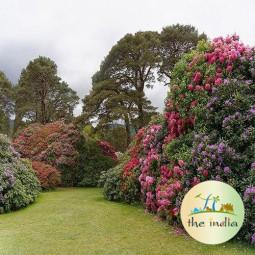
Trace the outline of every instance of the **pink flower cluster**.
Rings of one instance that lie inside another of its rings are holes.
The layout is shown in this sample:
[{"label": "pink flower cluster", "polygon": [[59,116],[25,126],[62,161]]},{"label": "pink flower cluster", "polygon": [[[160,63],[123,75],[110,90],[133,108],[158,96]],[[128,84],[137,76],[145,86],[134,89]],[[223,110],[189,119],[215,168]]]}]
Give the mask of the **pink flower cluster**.
[{"label": "pink flower cluster", "polygon": [[156,189],[156,193],[157,205],[158,207],[157,212],[165,212],[167,215],[169,211],[174,216],[178,215],[179,209],[175,207],[176,206],[172,204],[173,199],[178,193],[178,192],[182,190],[181,178],[183,177],[186,171],[186,170],[183,169],[185,164],[184,160],[179,160],[178,164],[176,165],[171,169],[169,169],[167,165],[162,165],[160,168],[160,182]]},{"label": "pink flower cluster", "polygon": [[149,181],[151,180],[146,178],[149,176],[150,176],[150,171],[151,165],[153,161],[157,161],[159,160],[159,156],[154,148],[151,148],[145,159],[141,159],[141,175],[139,176],[139,180],[141,184],[141,191],[144,195],[146,190],[147,191],[148,191],[153,183],[153,182]]},{"label": "pink flower cluster", "polygon": [[156,161],[157,163],[159,160],[159,156],[156,148],[155,147],[155,140],[158,133],[161,129],[161,125],[158,125],[154,124],[147,129],[144,135],[143,142],[143,148],[146,153],[147,153],[145,158],[141,158],[140,160],[141,166],[141,174],[139,177],[139,181],[141,185],[141,192],[144,197],[144,198],[146,209],[151,211],[156,212],[157,208],[156,198],[153,191],[153,184],[155,184],[155,179],[151,174],[151,169],[152,163]]},{"label": "pink flower cluster", "polygon": [[245,45],[239,41],[239,37],[235,35],[224,38],[222,37],[215,38],[211,44],[211,50],[207,52],[203,55],[206,62],[210,65],[216,65],[216,71],[214,75],[208,76],[199,70],[195,70],[199,61],[197,56],[190,62],[188,66],[190,70],[194,69],[193,77],[190,84],[187,85],[187,89],[190,91],[204,91],[202,90],[210,91],[213,86],[219,86],[224,82],[224,78],[228,77],[235,70],[239,69],[242,64],[246,61],[251,60],[253,53],[253,49]]},{"label": "pink flower cluster", "polygon": [[157,134],[161,129],[162,128],[161,125],[153,124],[155,125],[153,125],[148,128],[146,133],[143,139],[143,144],[144,150],[150,150],[153,146],[152,141],[153,143],[153,139],[154,141]]},{"label": "pink flower cluster", "polygon": [[233,62],[239,58],[241,57],[245,58],[241,60],[248,60],[252,55],[252,49],[249,47],[244,45],[243,43],[239,42],[239,37],[236,35],[232,35],[234,36],[229,36],[225,38],[221,37],[218,37],[214,39],[212,43],[213,51],[213,52],[204,54],[208,63],[212,64],[217,62],[223,64],[227,64],[228,68],[229,66],[229,71],[231,71],[233,67]]},{"label": "pink flower cluster", "polygon": [[135,157],[133,158],[132,158],[125,164],[124,169],[124,176],[128,176],[132,174],[132,170],[138,166],[139,164],[139,159]]},{"label": "pink flower cluster", "polygon": [[171,142],[173,140],[183,133],[189,127],[193,127],[194,123],[194,118],[190,118],[184,119],[181,118],[179,113],[174,111],[170,111],[172,112],[167,112],[165,113],[165,117],[167,121],[168,127],[168,136],[166,137],[164,142],[167,143]]}]

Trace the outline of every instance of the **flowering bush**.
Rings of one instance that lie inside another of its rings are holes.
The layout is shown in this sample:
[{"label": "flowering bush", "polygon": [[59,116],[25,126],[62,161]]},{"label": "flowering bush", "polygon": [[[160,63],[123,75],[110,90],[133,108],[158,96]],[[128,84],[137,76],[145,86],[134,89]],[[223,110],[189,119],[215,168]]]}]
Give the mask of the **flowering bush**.
[{"label": "flowering bush", "polygon": [[173,74],[173,89],[169,100],[174,102],[173,106],[177,109],[181,116],[192,116],[194,109],[203,110],[203,107],[207,102],[213,88],[219,86],[225,82],[225,80],[233,78],[241,80],[248,80],[252,79],[252,68],[251,64],[254,57],[254,50],[240,42],[238,36],[234,35],[235,36],[223,38],[221,37],[216,38],[211,42],[202,41],[198,44],[197,49],[185,55],[176,65]]},{"label": "flowering bush", "polygon": [[[30,160],[44,163],[53,167],[50,171],[51,171],[55,168],[61,172],[62,185],[73,186],[95,186],[99,177],[100,172],[113,167],[116,156],[110,144],[99,141],[100,147],[96,142],[84,137],[73,124],[66,124],[62,121],[58,121],[44,125],[40,124],[32,124],[22,131],[14,141],[13,145],[22,157],[32,159]],[[42,168],[46,166],[42,164],[39,168],[42,174]],[[50,174],[48,166],[44,173],[48,172]]]},{"label": "flowering bush", "polygon": [[11,147],[9,142],[6,136],[0,135],[0,213],[6,212],[18,209],[24,207],[33,202],[36,198],[40,191],[40,186],[38,181],[33,170],[32,170],[30,162],[20,159],[19,154]]},{"label": "flowering bush", "polygon": [[254,218],[255,210],[255,193],[254,178],[255,178],[254,169],[252,170],[250,170],[250,174],[252,175],[253,183],[245,189],[244,196],[245,211],[246,211],[245,217],[244,226],[241,231],[241,236],[249,242],[254,245],[255,243],[255,222]]},{"label": "flowering bush", "polygon": [[60,185],[61,181],[61,176],[59,171],[55,168],[42,162],[37,161],[33,161],[32,164],[33,169],[34,169],[39,180],[42,188],[45,189],[51,189],[56,187]]},{"label": "flowering bush", "polygon": [[39,124],[32,124],[22,131],[18,136],[13,142],[14,148],[20,153],[22,157],[31,159],[33,161],[38,161],[43,162],[52,166],[60,170],[62,177],[62,181],[64,185],[73,185],[76,168],[76,161],[78,154],[76,147],[77,142],[81,139],[81,136],[76,128],[71,124],[66,124],[62,121],[56,121],[58,122],[50,123],[45,125]]},{"label": "flowering bush", "polygon": [[[139,177],[141,198],[146,210],[156,213],[173,224],[180,224],[179,214],[181,202],[186,192],[192,187],[200,182],[210,179],[220,180],[229,183],[244,197],[246,212],[245,224],[239,234],[239,238],[247,240],[255,245],[255,223],[252,217],[255,212],[254,178],[255,174],[255,146],[254,142],[255,134],[255,104],[254,100],[255,90],[255,54],[254,49],[247,46],[240,42],[238,36],[234,35],[225,38],[219,37],[210,42],[203,41],[199,42],[196,49],[184,55],[176,65],[171,75],[171,90],[165,102],[166,107],[163,118],[153,120],[149,125],[138,132],[128,152],[129,156],[128,160],[122,164],[122,174],[118,171],[118,176],[129,176],[136,172]],[[125,185],[125,178],[118,178],[119,182]],[[124,199],[122,194],[118,199]]]},{"label": "flowering bush", "polygon": [[[252,188],[255,182],[253,170],[255,166],[255,148],[254,144],[255,132],[255,112],[252,110],[255,103],[255,85],[249,81],[245,81],[239,82],[230,80],[212,92],[212,96],[206,106],[205,111],[198,116],[198,127],[200,121],[203,124],[206,131],[195,135],[192,151],[192,159],[189,166],[190,172],[186,177],[186,182],[193,178],[197,178],[201,181],[212,179],[223,181],[232,185],[245,200],[246,217],[244,226],[238,236],[251,241],[254,233],[254,221],[252,215],[255,210],[255,204],[253,200]],[[189,182],[185,184],[189,187]]]},{"label": "flowering bush", "polygon": [[32,124],[23,130],[13,142],[13,145],[18,152],[25,158],[29,158],[35,161],[41,161],[50,164],[55,167],[66,166],[75,166],[75,160],[78,154],[75,148],[76,143],[80,140],[80,135],[77,129],[71,124],[66,124],[62,121],[58,121],[44,125],[40,124]]}]

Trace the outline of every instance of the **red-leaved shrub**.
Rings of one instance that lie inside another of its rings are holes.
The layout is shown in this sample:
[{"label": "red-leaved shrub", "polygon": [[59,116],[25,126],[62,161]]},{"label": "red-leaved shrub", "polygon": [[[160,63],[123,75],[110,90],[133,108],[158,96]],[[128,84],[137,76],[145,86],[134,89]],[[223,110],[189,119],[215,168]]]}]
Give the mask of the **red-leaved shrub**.
[{"label": "red-leaved shrub", "polygon": [[41,161],[49,164],[55,167],[59,167],[60,165],[64,165],[69,166],[74,165],[77,154],[75,147],[76,143],[79,141],[80,137],[79,131],[75,128],[73,124],[66,124],[62,121],[56,121],[58,122],[50,123],[45,125],[39,124],[32,124],[22,131],[13,143],[14,148],[22,155],[22,157],[31,159],[34,161]]},{"label": "red-leaved shrub", "polygon": [[13,146],[20,154],[24,158],[28,158],[32,161],[42,162],[51,166],[60,171],[61,175],[61,183],[65,186],[96,186],[99,175],[99,172],[108,170],[110,168],[117,162],[117,157],[115,152],[111,145],[107,142],[98,142],[82,135],[76,127],[72,124],[67,124],[62,121],[56,121],[58,122],[49,123],[45,125],[39,124],[32,124],[23,130],[13,142]]},{"label": "red-leaved shrub", "polygon": [[37,161],[33,161],[32,164],[32,166],[40,182],[42,188],[45,189],[51,189],[56,187],[60,185],[61,181],[61,176],[59,171],[55,168],[50,165],[46,164],[42,162]]},{"label": "red-leaved shrub", "polygon": [[110,157],[114,160],[117,160],[117,157],[116,152],[113,147],[109,142],[105,141],[98,141],[98,144],[102,151],[102,152],[105,156],[109,156]]},{"label": "red-leaved shrub", "polygon": [[79,153],[76,147],[77,143],[81,141],[81,136],[77,128],[72,124],[67,124],[62,121],[56,121],[58,122],[49,123],[45,125],[39,124],[38,123],[32,124],[23,130],[13,142],[14,148],[20,153],[23,158],[28,158],[33,161],[37,161],[45,163],[50,165],[56,168],[61,172],[62,182],[65,185],[74,185],[72,177],[75,175],[75,169]]}]

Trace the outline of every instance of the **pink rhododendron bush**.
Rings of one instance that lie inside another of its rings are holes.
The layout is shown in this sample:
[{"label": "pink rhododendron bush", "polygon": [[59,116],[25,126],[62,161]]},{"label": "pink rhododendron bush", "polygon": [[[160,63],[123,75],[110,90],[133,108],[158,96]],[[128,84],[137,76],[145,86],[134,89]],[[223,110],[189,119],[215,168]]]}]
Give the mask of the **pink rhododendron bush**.
[{"label": "pink rhododendron bush", "polygon": [[[98,142],[82,135],[76,127],[72,124],[67,124],[62,121],[58,121],[44,125],[40,124],[32,124],[22,131],[13,142],[14,148],[20,153],[23,158],[28,158],[36,162],[35,171],[43,178],[40,178],[43,188],[50,186],[54,186],[59,185],[58,177],[60,172],[63,185],[72,186],[95,186],[99,177],[101,171],[106,170],[114,166],[117,162],[114,150],[108,142]],[[55,171],[55,176],[51,184],[49,183],[45,184],[45,180],[49,181],[49,176],[44,176],[50,174]]]},{"label": "pink rhododendron bush", "polygon": [[137,202],[141,200],[147,211],[155,213],[177,226],[181,226],[180,217],[180,207],[183,198],[190,188],[201,182],[208,180],[219,180],[230,184],[236,189],[244,200],[246,213],[244,225],[236,238],[255,244],[255,120],[255,50],[240,42],[238,36],[234,35],[225,38],[219,37],[210,42],[200,41],[196,49],[184,55],[176,65],[171,75],[172,79],[169,94],[165,102],[166,107],[163,115],[153,119],[150,125],[140,130],[136,135],[128,151],[119,165],[101,176],[100,182],[104,187],[105,196],[109,199],[130,202]]}]

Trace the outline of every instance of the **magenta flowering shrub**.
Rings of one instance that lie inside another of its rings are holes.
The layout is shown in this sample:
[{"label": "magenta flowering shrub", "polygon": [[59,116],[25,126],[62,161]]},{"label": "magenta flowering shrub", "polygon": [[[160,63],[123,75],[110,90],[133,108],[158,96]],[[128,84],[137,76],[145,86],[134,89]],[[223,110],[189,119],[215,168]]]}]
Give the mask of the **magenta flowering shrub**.
[{"label": "magenta flowering shrub", "polygon": [[165,113],[165,118],[167,122],[168,130],[168,134],[165,138],[164,141],[166,144],[170,142],[178,137],[182,134],[186,132],[188,129],[193,127],[194,123],[194,117],[192,116],[189,118],[181,118],[180,114],[179,112],[171,111]]},{"label": "magenta flowering shrub", "polygon": [[144,134],[144,138],[142,140],[143,148],[144,154],[145,152],[146,157],[140,159],[141,164],[140,169],[141,167],[141,173],[139,177],[139,181],[141,185],[141,194],[147,209],[156,212],[157,209],[155,193],[156,175],[158,166],[159,156],[159,152],[156,146],[157,142],[156,138],[162,127],[161,125],[157,124],[153,124],[147,128]]},{"label": "magenta flowering shrub", "polygon": [[124,176],[128,176],[132,175],[132,170],[139,166],[140,164],[140,162],[138,158],[134,157],[135,158],[131,158],[125,165],[123,169],[124,170],[123,174]]},{"label": "magenta flowering shrub", "polygon": [[[129,158],[123,166],[123,175],[131,176],[133,172],[139,172],[138,178],[140,185],[141,198],[145,209],[167,219],[172,224],[180,224],[180,205],[185,194],[190,188],[203,181],[211,179],[227,182],[235,188],[244,199],[246,208],[246,217],[244,226],[239,235],[239,239],[246,239],[251,243],[255,243],[255,222],[252,217],[255,211],[253,188],[255,184],[255,103],[255,54],[254,49],[240,42],[238,36],[234,35],[225,38],[219,37],[210,42],[200,41],[196,49],[184,55],[176,65],[171,75],[171,90],[165,102],[166,107],[163,118],[152,121],[150,125],[142,129],[137,135],[128,152]],[[120,183],[125,183],[125,179],[119,179]]]},{"label": "magenta flowering shrub", "polygon": [[184,174],[185,174],[185,170],[182,169],[183,165],[183,161],[180,161],[179,164],[174,166],[173,169],[169,169],[166,165],[162,165],[160,168],[160,172],[161,174],[159,179],[159,183],[157,186],[156,191],[157,211],[161,216],[166,217],[175,217],[178,215],[179,211],[179,207],[175,203],[176,198],[178,194],[182,189],[182,185],[181,180]]},{"label": "magenta flowering shrub", "polygon": [[[173,73],[172,86],[172,93],[168,100],[171,102],[170,105],[177,109],[181,116],[192,116],[196,109],[201,109],[206,103],[214,87],[218,87],[229,79],[233,78],[241,80],[248,80],[252,79],[252,62],[254,59],[254,50],[240,42],[239,41],[237,36],[231,36],[233,37],[221,38],[223,37],[216,38],[211,42],[200,42],[196,50],[185,55],[176,65]],[[168,107],[169,108],[170,112],[172,107]]]},{"label": "magenta flowering shrub", "polygon": [[252,178],[250,178],[250,182],[251,182],[249,186],[247,186],[244,192],[245,213],[245,217],[244,226],[241,231],[241,232],[242,237],[252,244],[254,245],[255,243],[255,221],[254,217],[255,211],[255,193],[254,176],[255,178],[254,170],[251,170],[250,175],[251,173]]}]

